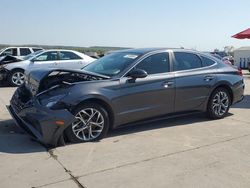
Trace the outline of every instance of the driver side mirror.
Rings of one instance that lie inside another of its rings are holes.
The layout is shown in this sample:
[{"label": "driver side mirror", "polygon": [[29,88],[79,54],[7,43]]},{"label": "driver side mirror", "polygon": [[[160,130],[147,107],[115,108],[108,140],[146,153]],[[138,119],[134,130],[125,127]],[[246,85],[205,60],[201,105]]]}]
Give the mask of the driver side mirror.
[{"label": "driver side mirror", "polygon": [[144,78],[148,76],[147,72],[145,70],[139,69],[135,69],[131,71],[128,73],[128,76],[132,78],[134,80],[138,78]]}]

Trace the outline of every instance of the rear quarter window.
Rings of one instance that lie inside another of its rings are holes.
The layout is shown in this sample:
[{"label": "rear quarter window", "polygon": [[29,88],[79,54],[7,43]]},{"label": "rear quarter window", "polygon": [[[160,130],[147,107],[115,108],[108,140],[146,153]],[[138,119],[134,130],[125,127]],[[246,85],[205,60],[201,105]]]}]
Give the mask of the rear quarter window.
[{"label": "rear quarter window", "polygon": [[34,53],[35,52],[42,50],[42,48],[34,48],[32,49]]},{"label": "rear quarter window", "polygon": [[216,62],[213,60],[209,58],[202,56],[201,56],[204,66],[210,66],[215,64]]}]

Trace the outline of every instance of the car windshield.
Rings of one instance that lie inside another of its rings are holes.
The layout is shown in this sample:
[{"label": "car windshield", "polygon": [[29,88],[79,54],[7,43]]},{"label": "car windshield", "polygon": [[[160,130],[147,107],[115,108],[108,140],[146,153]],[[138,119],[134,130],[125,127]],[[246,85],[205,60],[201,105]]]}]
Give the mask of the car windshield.
[{"label": "car windshield", "polygon": [[137,53],[121,52],[115,52],[117,53],[112,53],[99,59],[88,65],[81,70],[83,70],[87,71],[104,75],[108,76],[112,76],[110,77],[117,75],[124,70],[129,66],[137,59],[138,59],[141,54]]},{"label": "car windshield", "polygon": [[29,60],[41,53],[43,50],[38,50],[40,51],[37,51],[28,55],[24,57],[23,56],[23,60]]}]

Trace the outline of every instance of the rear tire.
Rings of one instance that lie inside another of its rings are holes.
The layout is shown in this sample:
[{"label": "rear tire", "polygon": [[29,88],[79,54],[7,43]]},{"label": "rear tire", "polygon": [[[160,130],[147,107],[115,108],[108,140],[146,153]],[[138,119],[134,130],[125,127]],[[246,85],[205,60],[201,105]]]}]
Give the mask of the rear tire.
[{"label": "rear tire", "polygon": [[207,108],[207,113],[209,118],[214,119],[220,119],[225,117],[229,110],[231,103],[231,99],[228,90],[224,88],[217,88],[212,94],[210,97]]},{"label": "rear tire", "polygon": [[8,77],[8,82],[11,86],[18,87],[22,85],[24,83],[25,79],[24,71],[20,69],[12,71]]},{"label": "rear tire", "polygon": [[76,108],[73,112],[76,118],[76,121],[69,126],[65,131],[66,136],[69,141],[73,143],[90,142],[99,140],[106,136],[107,133],[109,129],[109,120],[107,111],[101,105],[93,103],[89,103],[80,106]]}]

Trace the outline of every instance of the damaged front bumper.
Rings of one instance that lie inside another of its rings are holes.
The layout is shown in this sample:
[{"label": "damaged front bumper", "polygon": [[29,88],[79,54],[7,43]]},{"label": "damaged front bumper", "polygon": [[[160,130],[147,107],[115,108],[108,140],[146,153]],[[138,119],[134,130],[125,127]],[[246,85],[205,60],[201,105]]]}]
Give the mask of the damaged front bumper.
[{"label": "damaged front bumper", "polygon": [[[58,110],[52,110],[48,108],[41,105],[38,100],[30,100],[24,104],[20,98],[20,89],[17,89],[10,102],[10,106],[7,106],[8,110],[18,126],[25,130],[28,134],[41,143],[47,146],[51,146],[55,147],[64,144],[63,133],[66,128],[73,122],[75,121],[75,117],[66,109]],[[63,123],[58,124],[58,122],[64,122]]]}]

